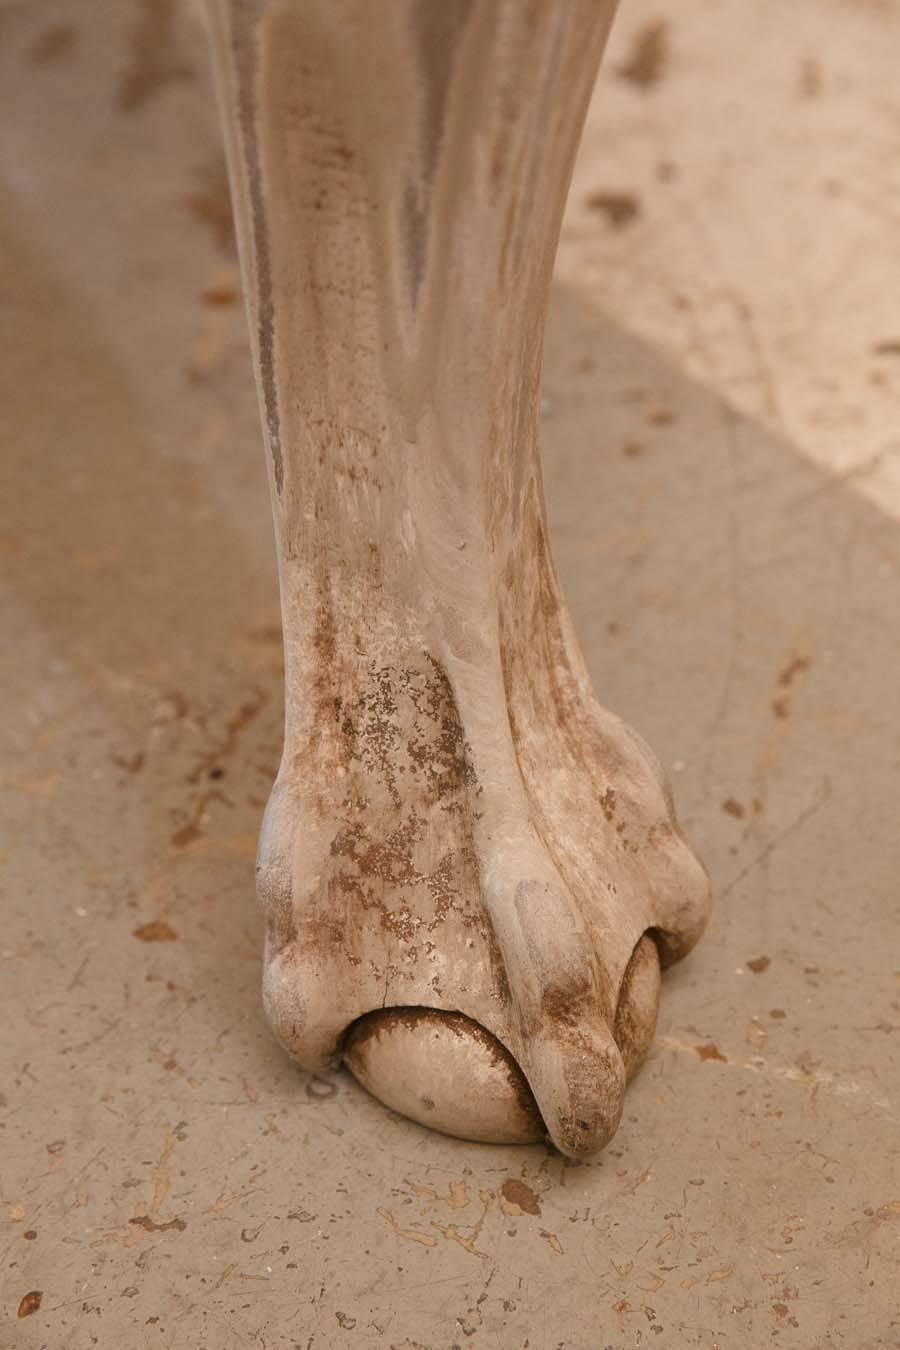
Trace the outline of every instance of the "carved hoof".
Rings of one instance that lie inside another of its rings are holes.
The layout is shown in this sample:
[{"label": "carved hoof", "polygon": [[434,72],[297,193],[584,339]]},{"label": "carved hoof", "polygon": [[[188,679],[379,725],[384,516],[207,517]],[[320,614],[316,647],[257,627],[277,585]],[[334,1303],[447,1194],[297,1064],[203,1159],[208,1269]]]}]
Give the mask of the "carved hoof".
[{"label": "carved hoof", "polygon": [[[658,767],[641,740],[592,701],[562,705],[581,722],[576,758],[549,718],[542,729],[535,708],[526,733],[510,699],[513,745],[501,735],[475,749],[465,734],[459,698],[439,661],[426,654],[401,666],[370,667],[358,696],[327,697],[309,753],[286,761],[268,809],[260,850],[259,891],[269,921],[263,995],[270,1021],[283,1045],[310,1070],[344,1059],[362,1084],[390,1107],[424,1124],[466,1138],[502,1142],[533,1140],[545,1133],[566,1154],[583,1157],[605,1146],[619,1123],[626,1083],[641,1063],[653,1038],[662,965],[686,953],[704,928],[710,898],[707,877],[679,833]],[[329,755],[330,769],[316,763],[316,752]]]}]

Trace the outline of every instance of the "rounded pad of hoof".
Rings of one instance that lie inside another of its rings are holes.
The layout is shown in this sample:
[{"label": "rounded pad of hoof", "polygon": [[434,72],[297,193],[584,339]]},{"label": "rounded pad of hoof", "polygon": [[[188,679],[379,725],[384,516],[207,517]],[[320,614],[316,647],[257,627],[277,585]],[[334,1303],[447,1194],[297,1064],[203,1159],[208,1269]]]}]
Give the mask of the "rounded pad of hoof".
[{"label": "rounded pad of hoof", "polygon": [[360,1084],[385,1105],[420,1124],[460,1138],[479,1142],[514,1144],[541,1141],[547,1133],[528,1084],[509,1052],[483,1026],[462,1014],[419,1007],[393,1007],[369,1013],[350,1026],[344,1048],[344,1063]]}]

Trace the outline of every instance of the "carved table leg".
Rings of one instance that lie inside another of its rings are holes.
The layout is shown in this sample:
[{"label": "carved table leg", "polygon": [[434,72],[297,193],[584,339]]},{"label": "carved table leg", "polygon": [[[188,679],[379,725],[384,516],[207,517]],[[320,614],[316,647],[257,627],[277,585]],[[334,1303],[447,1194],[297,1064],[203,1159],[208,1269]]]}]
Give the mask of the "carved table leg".
[{"label": "carved table leg", "polygon": [[536,433],[544,314],[560,222],[583,118],[615,3],[604,0],[221,0],[214,12],[214,44],[269,467],[280,571],[286,659],[286,746],[259,843],[258,890],[268,920],[263,999],[276,1035],[311,1070],[342,1060],[384,1102],[415,1119],[468,1138],[515,1141],[549,1136],[562,1152],[581,1157],[608,1142],[620,1118],[625,1080],[643,1059],[655,1027],[660,965],[682,956],[700,936],[708,911],[708,879],[679,832],[657,761],[642,740],[595,702],[549,554]]}]

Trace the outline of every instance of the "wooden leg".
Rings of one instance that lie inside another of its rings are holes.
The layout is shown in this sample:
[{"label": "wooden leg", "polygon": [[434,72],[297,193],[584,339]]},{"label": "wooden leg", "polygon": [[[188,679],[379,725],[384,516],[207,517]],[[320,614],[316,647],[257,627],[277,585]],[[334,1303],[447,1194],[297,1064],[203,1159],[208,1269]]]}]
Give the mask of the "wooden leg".
[{"label": "wooden leg", "polygon": [[660,964],[683,955],[701,934],[708,910],[708,879],[680,834],[656,760],[637,736],[595,702],[553,567],[546,533],[537,432],[543,322],[558,233],[580,131],[615,0],[219,0],[214,13],[214,45],[269,468],[281,582],[286,661],[286,747],[259,843],[259,895],[268,920],[264,984],[266,1011],[282,1044],[309,1069],[344,1060],[374,1093],[411,1117],[464,1137],[514,1140],[548,1136],[575,1157],[602,1147],[617,1127],[626,1077],[642,1060],[655,1026]]}]

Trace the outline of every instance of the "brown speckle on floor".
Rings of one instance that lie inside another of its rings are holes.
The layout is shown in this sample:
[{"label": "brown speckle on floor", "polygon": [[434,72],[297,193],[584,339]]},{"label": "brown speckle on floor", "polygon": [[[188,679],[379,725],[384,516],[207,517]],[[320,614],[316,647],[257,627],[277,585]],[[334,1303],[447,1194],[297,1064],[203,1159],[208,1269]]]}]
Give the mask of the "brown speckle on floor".
[{"label": "brown speckle on floor", "polygon": [[75,46],[77,31],[73,24],[54,24],[45,29],[31,47],[29,55],[32,64],[39,67],[46,67],[61,63],[69,58]]},{"label": "brown speckle on floor", "polygon": [[634,34],[630,52],[626,60],[619,65],[616,72],[620,78],[645,91],[659,84],[666,74],[670,50],[668,21],[660,19],[648,22]]},{"label": "brown speckle on floor", "polygon": [[762,955],[747,960],[746,965],[754,974],[760,974],[765,972],[771,964],[770,956]]},{"label": "brown speckle on floor", "polygon": [[239,294],[236,288],[227,286],[207,287],[202,293],[201,297],[204,304],[214,307],[230,306],[238,302]]},{"label": "brown speckle on floor", "polygon": [[[811,664],[810,658],[804,655],[799,655],[792,658],[777,675],[776,687],[786,691],[790,690],[801,676],[807,672]],[[788,692],[777,694],[771,703],[772,712],[777,719],[785,720],[790,716],[791,708],[791,700]]]},{"label": "brown speckle on floor", "polygon": [[32,1290],[25,1294],[21,1299],[18,1306],[17,1313],[17,1318],[24,1318],[32,1315],[40,1309],[43,1297],[43,1291],[37,1290]]},{"label": "brown speckle on floor", "polygon": [[169,942],[177,940],[177,934],[165,920],[157,919],[143,924],[133,930],[133,936],[144,942]]},{"label": "brown speckle on floor", "polygon": [[209,162],[195,171],[196,185],[186,194],[184,199],[194,219],[209,229],[211,237],[220,253],[229,258],[236,255],[236,247],[233,216],[226,164],[223,154],[219,153]]},{"label": "brown speckle on floor", "polygon": [[118,82],[116,97],[117,106],[123,111],[131,113],[140,109],[157,95],[170,83],[188,79],[193,75],[192,67],[180,57],[174,34],[176,0],[139,0],[138,16],[133,28],[128,63]]},{"label": "brown speckle on floor", "polygon": [[780,672],[777,678],[777,682],[780,687],[789,688],[799,676],[807,671],[810,665],[810,659],[804,655],[798,655],[790,660]]},{"label": "brown speckle on floor", "polygon": [[597,189],[589,194],[586,200],[587,207],[604,215],[611,226],[618,229],[631,224],[640,214],[640,201],[633,192],[626,191]]},{"label": "brown speckle on floor", "polygon": [[114,754],[111,761],[118,767],[122,769],[128,774],[132,776],[140,772],[146,761],[146,754],[142,751],[136,751],[129,755]]},{"label": "brown speckle on floor", "polygon": [[800,64],[798,82],[798,86],[801,97],[808,99],[817,99],[821,95],[823,87],[823,75],[820,63],[815,58],[804,58]]},{"label": "brown speckle on floor", "polygon": [[536,1193],[522,1179],[510,1178],[502,1184],[500,1189],[503,1199],[511,1206],[516,1206],[521,1212],[536,1216],[541,1214],[540,1200]]},{"label": "brown speckle on floor", "polygon": [[188,1226],[183,1219],[177,1217],[165,1222],[156,1222],[147,1215],[132,1218],[128,1221],[130,1225],[141,1228],[150,1233],[162,1233],[171,1231],[182,1232]]},{"label": "brown speckle on floor", "polygon": [[728,1063],[727,1057],[723,1055],[716,1045],[711,1042],[694,1046],[695,1052],[700,1060],[705,1062],[712,1061],[717,1061],[723,1063]]}]

